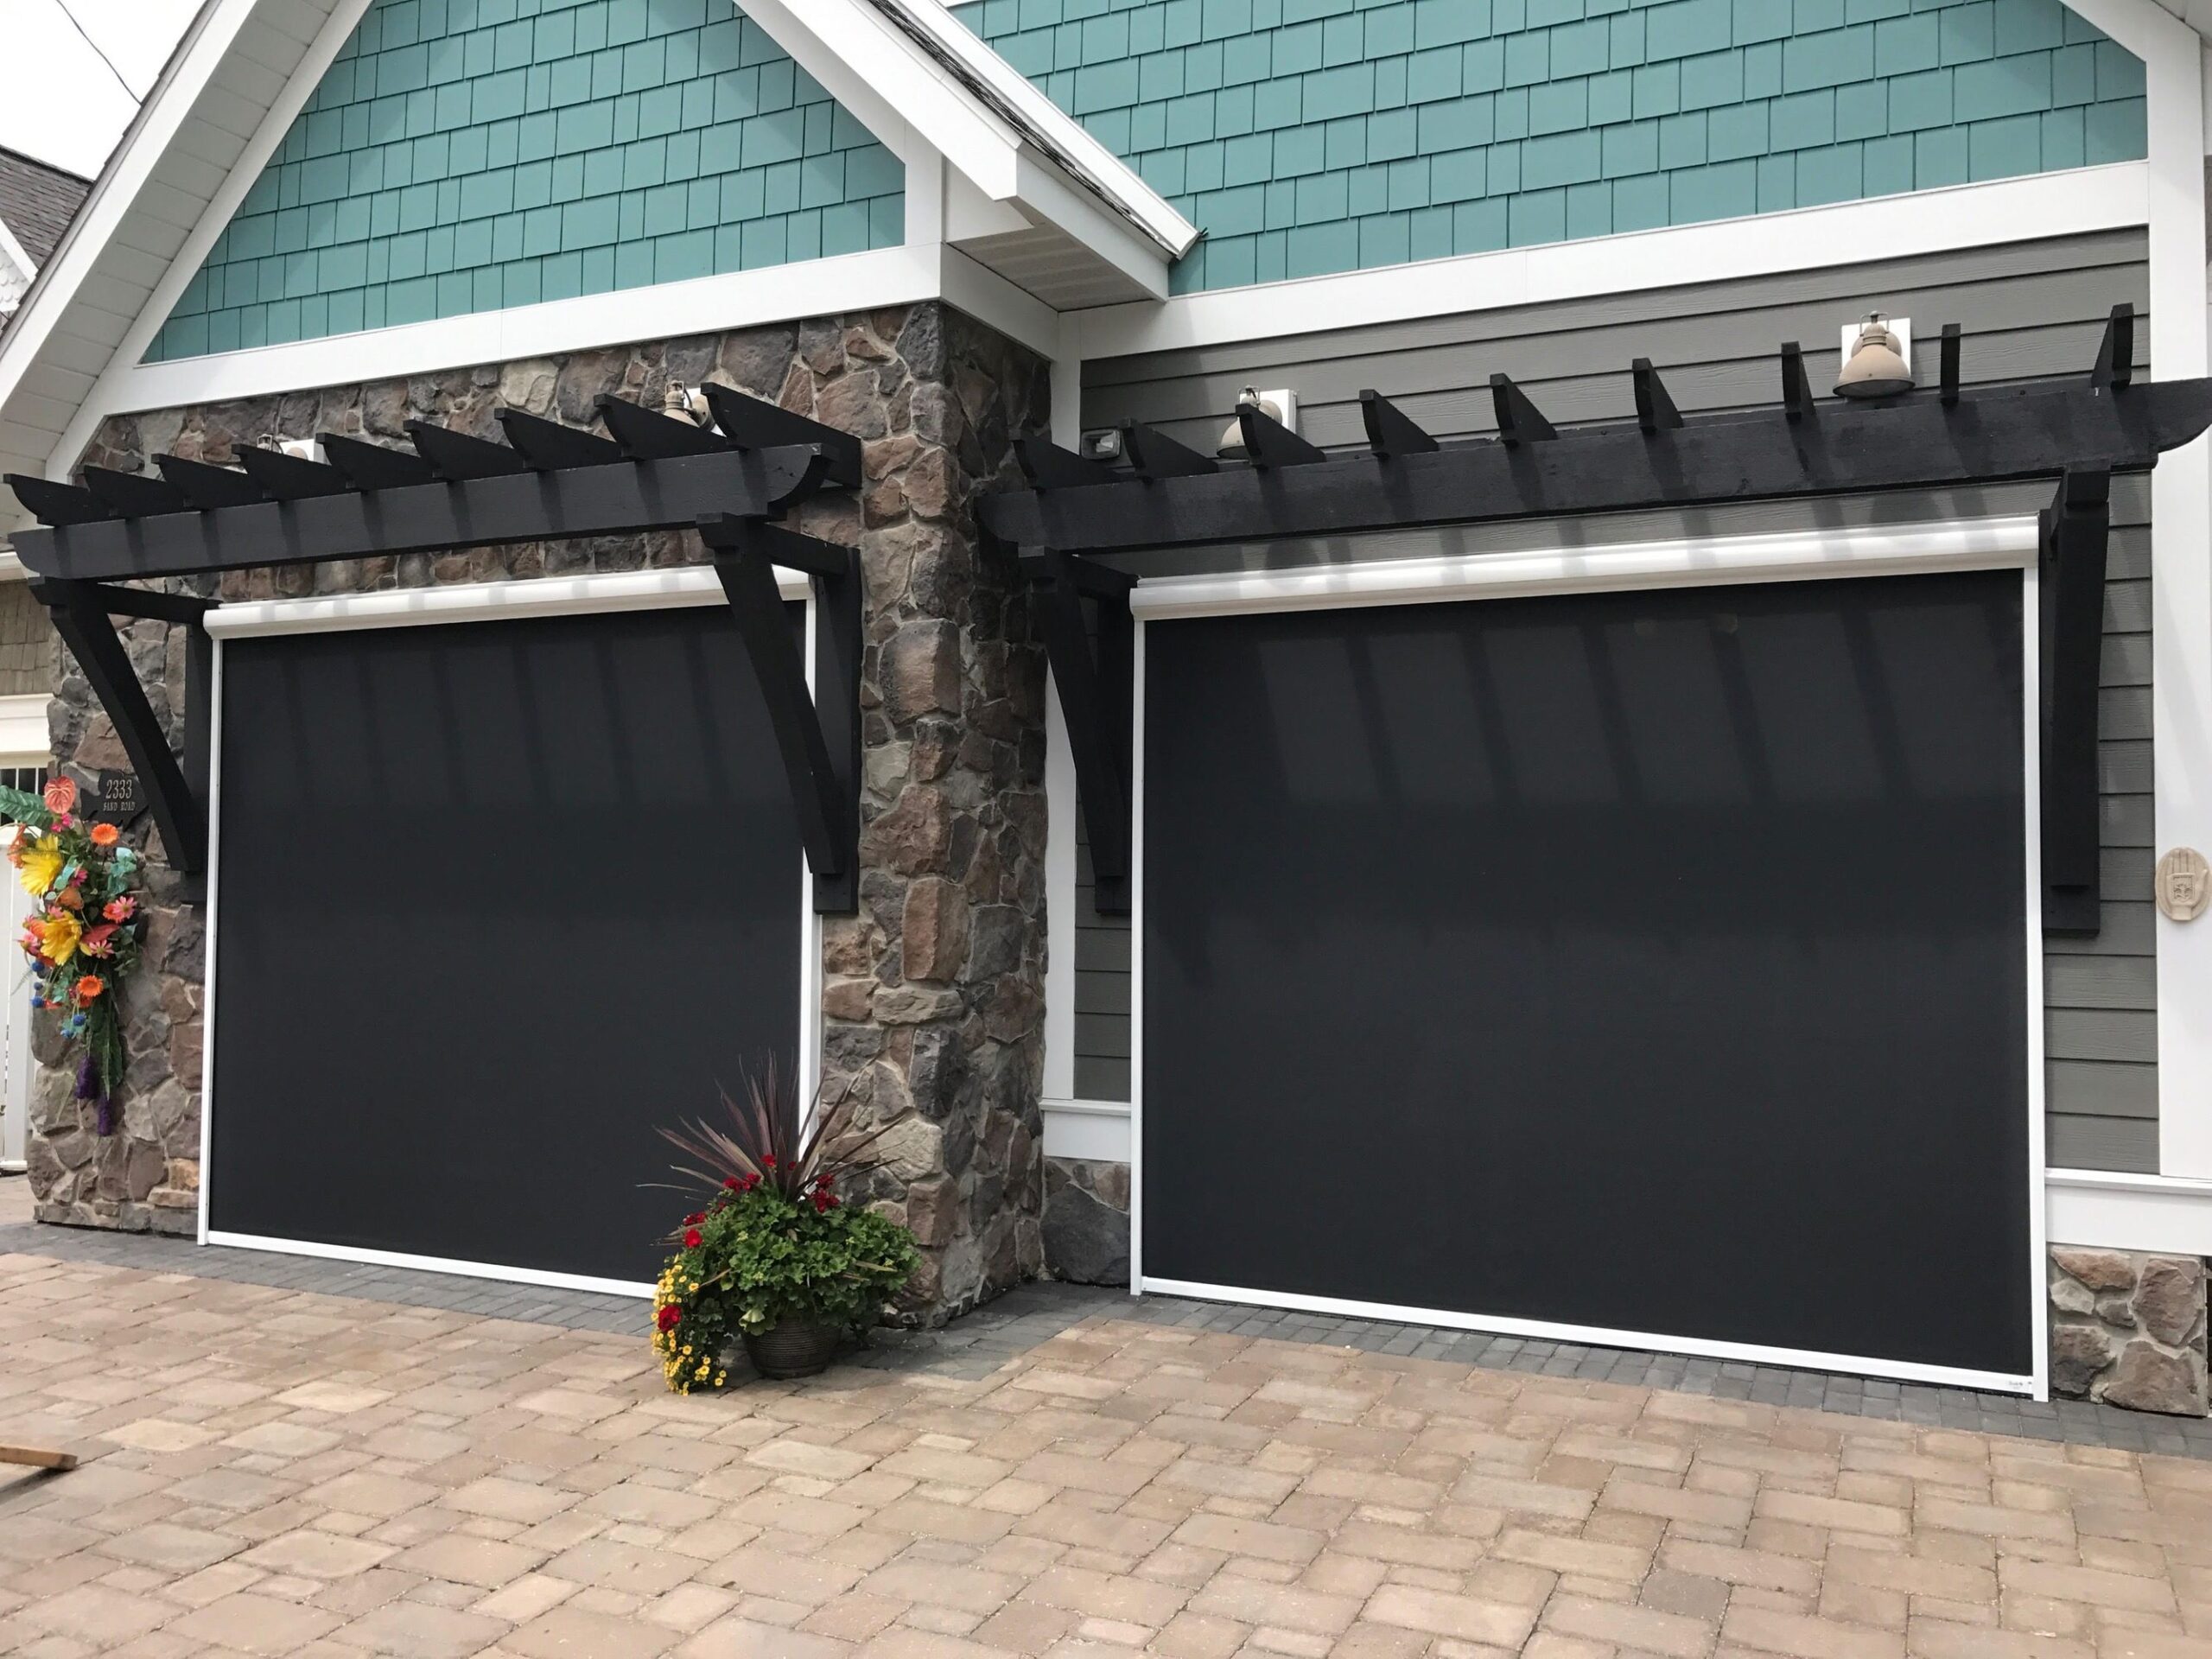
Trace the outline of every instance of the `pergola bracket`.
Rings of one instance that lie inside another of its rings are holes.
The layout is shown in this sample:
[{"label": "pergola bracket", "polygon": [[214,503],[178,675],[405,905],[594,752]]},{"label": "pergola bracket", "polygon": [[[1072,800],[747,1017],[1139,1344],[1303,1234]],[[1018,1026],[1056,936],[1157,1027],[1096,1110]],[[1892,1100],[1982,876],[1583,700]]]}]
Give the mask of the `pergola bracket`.
[{"label": "pergola bracket", "polygon": [[[754,671],[784,765],[813,883],[813,906],[819,914],[854,914],[859,904],[860,696],[862,645],[862,578],[857,550],[823,542],[758,518],[722,514],[702,516],[697,524]],[[816,599],[812,689],[788,621],[775,575],[778,564],[807,574]]]},{"label": "pergola bracket", "polygon": [[2101,808],[2098,769],[2100,667],[2109,525],[2110,474],[2095,468],[2064,473],[2051,505],[2042,512],[2038,584],[2042,910],[2045,934],[2093,938],[2101,929]]},{"label": "pergola bracket", "polygon": [[[203,624],[212,602],[190,596],[118,588],[81,581],[37,579],[29,585],[32,595],[46,606],[57,632],[79,665],[114,728],[142,783],[169,865],[181,874],[199,878],[207,868],[213,643]],[[111,619],[115,615],[154,619],[187,627],[186,703],[181,758],[174,751]]]},{"label": "pergola bracket", "polygon": [[[1040,575],[1035,591],[1042,608],[1046,645],[1067,734],[1095,878],[1094,906],[1101,914],[1127,914],[1130,911],[1134,623],[1128,599],[1135,579],[1057,550],[1023,561],[1025,568]],[[1087,596],[1096,607],[1096,641],[1084,607]]]}]

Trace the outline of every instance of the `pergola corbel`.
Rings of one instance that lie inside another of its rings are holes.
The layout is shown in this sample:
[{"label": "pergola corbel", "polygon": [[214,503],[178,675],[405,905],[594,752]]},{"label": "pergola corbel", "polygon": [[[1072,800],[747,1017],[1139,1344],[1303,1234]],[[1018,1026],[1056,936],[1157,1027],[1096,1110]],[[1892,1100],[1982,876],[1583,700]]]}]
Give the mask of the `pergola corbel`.
[{"label": "pergola corbel", "polygon": [[1684,417],[1648,359],[1632,364],[1635,421],[1558,428],[1507,375],[1491,377],[1497,437],[1442,443],[1376,391],[1361,392],[1366,449],[1327,453],[1246,403],[1236,410],[1248,462],[1225,465],[1136,423],[1122,426],[1122,469],[1027,437],[1017,447],[1029,488],[1001,493],[982,504],[986,531],[1017,555],[1043,597],[1047,649],[1067,728],[1102,912],[1128,911],[1132,798],[1130,593],[1138,578],[1099,559],[1203,546],[1617,512],[2053,479],[2056,493],[2041,516],[2039,703],[2044,929],[2054,934],[2094,935],[2100,925],[2097,693],[2112,474],[2143,471],[2212,425],[2212,379],[2139,384],[2133,374],[2135,313],[2125,303],[2112,310],[2088,376],[1963,388],[1960,326],[1942,329],[1936,385],[1876,401],[1815,398],[1797,344],[1781,346],[1779,406]]},{"label": "pergola corbel", "polygon": [[[509,409],[499,412],[505,444],[417,421],[407,423],[412,451],[322,434],[321,461],[263,447],[239,448],[236,469],[168,454],[155,457],[160,478],[86,467],[81,486],[10,474],[7,480],[44,527],[16,532],[13,544],[139,774],[170,862],[182,873],[205,870],[213,645],[204,620],[215,601],[143,585],[257,566],[429,554],[477,546],[692,529],[702,537],[760,686],[791,791],[819,912],[848,914],[857,908],[862,590],[857,550],[798,533],[778,522],[817,493],[860,484],[861,443],[850,435],[718,385],[707,386],[713,429],[607,395],[596,402],[604,435]],[[112,623],[115,617],[157,619],[188,630],[182,754],[175,753]],[[815,593],[814,690],[786,620],[772,569],[803,570]]]}]

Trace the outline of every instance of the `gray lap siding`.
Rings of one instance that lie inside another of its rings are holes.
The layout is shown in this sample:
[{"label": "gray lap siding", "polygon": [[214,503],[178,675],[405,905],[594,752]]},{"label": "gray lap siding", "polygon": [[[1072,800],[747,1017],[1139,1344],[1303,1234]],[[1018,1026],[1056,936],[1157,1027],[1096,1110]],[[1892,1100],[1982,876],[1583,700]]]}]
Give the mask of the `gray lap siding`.
[{"label": "gray lap siding", "polygon": [[[1628,368],[1633,357],[1650,357],[1685,412],[1771,403],[1777,394],[1776,346],[1800,340],[1815,388],[1834,383],[1840,326],[1870,307],[1914,321],[1923,378],[1934,373],[1933,341],[1942,322],[1961,323],[1969,384],[2088,371],[2111,306],[2126,301],[2147,312],[2146,239],[2139,230],[2036,241],[1751,280],[1710,283],[1086,362],[1084,425],[1139,419],[1209,453],[1240,388],[1249,384],[1297,391],[1304,435],[1332,448],[1363,442],[1357,393],[1373,386],[1442,439],[1494,432],[1488,375],[1510,373],[1556,422],[1632,417]],[[2148,1172],[2157,1169],[2156,985],[2152,908],[2151,577],[2149,479],[2115,480],[2100,704],[2105,905],[2097,938],[2049,940],[2044,957],[2048,1160],[2052,1166]],[[1173,569],[1214,570],[1605,543],[2034,512],[2050,499],[2041,484],[1503,524],[1368,537],[1356,542],[1214,548],[1173,556]],[[1078,850],[1075,1091],[1086,1099],[1128,1098],[1130,941],[1127,920],[1094,909],[1087,851]],[[2139,367],[2147,368],[2148,328],[2138,327]],[[1165,574],[1166,559],[1132,565]]]}]

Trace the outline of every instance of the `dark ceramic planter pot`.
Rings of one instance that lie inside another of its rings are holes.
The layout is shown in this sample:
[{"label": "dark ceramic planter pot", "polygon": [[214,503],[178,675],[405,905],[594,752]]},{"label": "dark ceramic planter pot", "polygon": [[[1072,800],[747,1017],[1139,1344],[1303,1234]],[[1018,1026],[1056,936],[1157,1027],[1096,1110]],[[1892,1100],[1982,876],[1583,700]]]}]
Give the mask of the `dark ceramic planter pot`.
[{"label": "dark ceramic planter pot", "polygon": [[764,1378],[783,1380],[815,1376],[827,1368],[842,1342],[844,1332],[840,1325],[801,1319],[784,1319],[764,1333],[742,1335],[743,1346],[754,1370]]}]

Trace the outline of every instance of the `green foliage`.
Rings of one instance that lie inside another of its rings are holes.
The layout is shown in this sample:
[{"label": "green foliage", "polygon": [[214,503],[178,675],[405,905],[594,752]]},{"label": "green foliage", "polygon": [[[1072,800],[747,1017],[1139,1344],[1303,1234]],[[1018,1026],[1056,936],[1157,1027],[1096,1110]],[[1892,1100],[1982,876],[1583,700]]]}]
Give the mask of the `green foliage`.
[{"label": "green foliage", "polygon": [[707,1210],[687,1218],[682,1246],[667,1264],[657,1291],[655,1344],[671,1387],[681,1392],[721,1384],[720,1354],[734,1335],[762,1333],[787,1320],[863,1328],[874,1321],[884,1301],[903,1287],[920,1260],[909,1230],[870,1210],[843,1205],[823,1185],[796,1198],[766,1185],[728,1188]]},{"label": "green foliage", "polygon": [[671,1388],[681,1393],[725,1385],[722,1351],[739,1334],[760,1335],[787,1321],[864,1328],[910,1277],[921,1259],[910,1231],[880,1214],[843,1203],[836,1190],[841,1179],[866,1167],[861,1159],[882,1133],[856,1129],[849,1093],[803,1114],[786,1073],[772,1063],[748,1082],[742,1103],[724,1094],[729,1128],[696,1123],[664,1134],[698,1164],[678,1171],[714,1191],[706,1208],[685,1217],[656,1290],[654,1346]]}]

